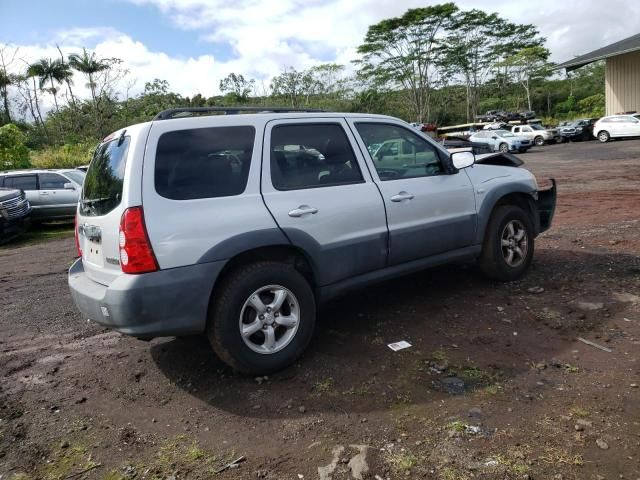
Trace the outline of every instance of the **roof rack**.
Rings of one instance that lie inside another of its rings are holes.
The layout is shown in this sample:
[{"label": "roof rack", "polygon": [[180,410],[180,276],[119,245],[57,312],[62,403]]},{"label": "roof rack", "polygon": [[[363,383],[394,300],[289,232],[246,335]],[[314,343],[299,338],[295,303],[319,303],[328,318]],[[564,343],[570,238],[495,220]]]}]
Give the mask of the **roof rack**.
[{"label": "roof rack", "polygon": [[277,113],[300,112],[324,112],[324,110],[281,107],[274,107],[239,106],[235,107],[182,107],[163,110],[154,117],[153,121],[171,119],[178,116],[183,117],[193,116],[191,115],[179,115],[182,114],[218,113],[223,113],[227,115],[243,113]]}]

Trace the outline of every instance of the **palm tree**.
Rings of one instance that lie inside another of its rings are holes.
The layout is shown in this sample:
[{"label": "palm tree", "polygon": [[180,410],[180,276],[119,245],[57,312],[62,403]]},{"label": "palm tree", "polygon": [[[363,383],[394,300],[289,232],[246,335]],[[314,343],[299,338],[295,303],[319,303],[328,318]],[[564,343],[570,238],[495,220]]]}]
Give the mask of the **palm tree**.
[{"label": "palm tree", "polygon": [[4,115],[6,118],[6,122],[9,123],[11,122],[11,118],[9,106],[9,97],[8,88],[13,82],[12,76],[8,74],[4,68],[0,68],[0,96],[2,97],[4,109]]},{"label": "palm tree", "polygon": [[76,104],[75,97],[72,90],[73,78],[73,71],[70,64],[65,62],[64,56],[59,46],[57,44],[56,46],[60,54],[61,72],[63,79],[67,86],[69,93],[72,106],[76,109]]},{"label": "palm tree", "polygon": [[56,111],[59,112],[59,109],[57,99],[57,91],[56,84],[60,85],[65,78],[65,74],[70,69],[58,59],[54,60],[44,58],[28,66],[27,74],[32,77],[38,77],[40,90],[45,90],[45,86],[47,82],[50,82],[50,86],[49,91],[53,94]]},{"label": "palm tree", "polygon": [[109,67],[109,63],[103,59],[99,59],[94,52],[89,53],[86,49],[83,48],[83,54],[73,54],[69,55],[69,63],[72,68],[86,75],[89,81],[88,83],[91,93],[94,105],[97,105],[96,96],[96,91],[95,74],[108,69]]}]

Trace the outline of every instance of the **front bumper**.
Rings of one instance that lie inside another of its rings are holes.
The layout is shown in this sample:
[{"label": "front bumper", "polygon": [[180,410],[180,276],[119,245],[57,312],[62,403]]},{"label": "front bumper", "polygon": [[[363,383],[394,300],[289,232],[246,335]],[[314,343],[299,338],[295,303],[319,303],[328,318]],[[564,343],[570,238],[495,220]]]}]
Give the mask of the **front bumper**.
[{"label": "front bumper", "polygon": [[538,233],[541,233],[547,230],[551,227],[552,221],[555,213],[557,196],[556,179],[550,179],[550,185],[538,189],[536,202],[536,208],[538,213],[539,223]]},{"label": "front bumper", "polygon": [[29,214],[21,218],[8,220],[7,221],[4,217],[0,215],[0,244],[8,242],[26,231],[31,223],[30,215]]},{"label": "front bumper", "polygon": [[108,286],[96,282],[89,278],[84,270],[82,259],[78,259],[69,270],[68,281],[75,304],[84,316],[102,325],[132,336],[148,338],[159,336],[176,336],[202,333],[205,329],[209,302],[214,283],[226,261],[220,261],[193,265],[138,275],[121,274]]}]

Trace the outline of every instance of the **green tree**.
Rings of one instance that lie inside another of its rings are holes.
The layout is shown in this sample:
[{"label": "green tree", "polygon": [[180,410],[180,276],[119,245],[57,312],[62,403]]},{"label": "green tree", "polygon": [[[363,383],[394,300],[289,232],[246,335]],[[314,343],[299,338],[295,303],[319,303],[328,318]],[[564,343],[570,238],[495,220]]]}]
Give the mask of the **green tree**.
[{"label": "green tree", "polygon": [[14,82],[11,75],[7,73],[4,68],[0,68],[0,95],[2,98],[4,111],[3,116],[0,120],[0,124],[5,123],[11,123],[11,115],[9,105],[9,88]]},{"label": "green tree", "polygon": [[236,74],[232,72],[226,77],[220,81],[219,87],[221,92],[231,95],[236,102],[244,103],[248,100],[255,87],[255,79],[245,79],[242,74]]},{"label": "green tree", "polygon": [[[27,72],[30,77],[38,77],[40,90],[46,90],[53,94],[56,111],[59,112],[59,107],[57,99],[57,94],[58,90],[57,85],[60,85],[64,81],[68,74],[69,68],[58,59],[54,60],[44,58],[28,66]],[[50,86],[47,90],[46,86],[47,82],[49,82]]]},{"label": "green tree", "polygon": [[0,168],[5,169],[19,169],[30,167],[29,158],[29,151],[25,144],[26,136],[20,131],[16,125],[10,123],[0,127]]},{"label": "green tree", "polygon": [[525,91],[527,101],[528,109],[532,110],[531,92],[532,82],[539,79],[545,79],[550,75],[552,65],[548,62],[549,52],[546,48],[540,46],[524,48],[514,55],[506,59],[504,63],[510,71],[517,83],[521,84]]},{"label": "green tree", "polygon": [[315,90],[315,83],[313,77],[309,71],[299,71],[292,67],[284,69],[282,73],[272,79],[271,83],[272,95],[286,98],[293,108],[299,106],[303,97],[306,97],[306,102],[308,105],[309,97]]},{"label": "green tree", "polygon": [[455,13],[459,10],[453,2],[421,8],[411,9],[400,17],[387,19],[369,27],[363,44],[358,47],[358,53],[363,57],[356,62],[360,65],[359,75],[374,82],[377,86],[402,89],[407,93],[413,119],[420,122],[429,117],[430,97],[432,87],[439,72],[438,66],[444,54],[444,42],[441,33],[449,30]]},{"label": "green tree", "polygon": [[84,47],[82,54],[76,54],[76,53],[69,55],[69,65],[74,69],[84,74],[87,78],[89,87],[94,105],[97,109],[96,78],[97,74],[110,68],[110,64],[108,59],[102,59],[98,58],[95,52],[88,52]]}]

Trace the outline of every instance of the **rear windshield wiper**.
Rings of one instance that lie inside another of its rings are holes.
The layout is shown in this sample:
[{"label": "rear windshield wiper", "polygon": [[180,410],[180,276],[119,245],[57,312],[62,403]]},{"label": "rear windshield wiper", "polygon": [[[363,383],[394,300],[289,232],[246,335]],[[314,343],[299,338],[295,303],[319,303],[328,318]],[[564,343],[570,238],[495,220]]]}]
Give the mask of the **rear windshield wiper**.
[{"label": "rear windshield wiper", "polygon": [[107,201],[114,200],[110,197],[104,197],[106,198],[88,199],[84,199],[83,198],[82,203],[87,205],[92,206],[98,203],[102,203]]}]

